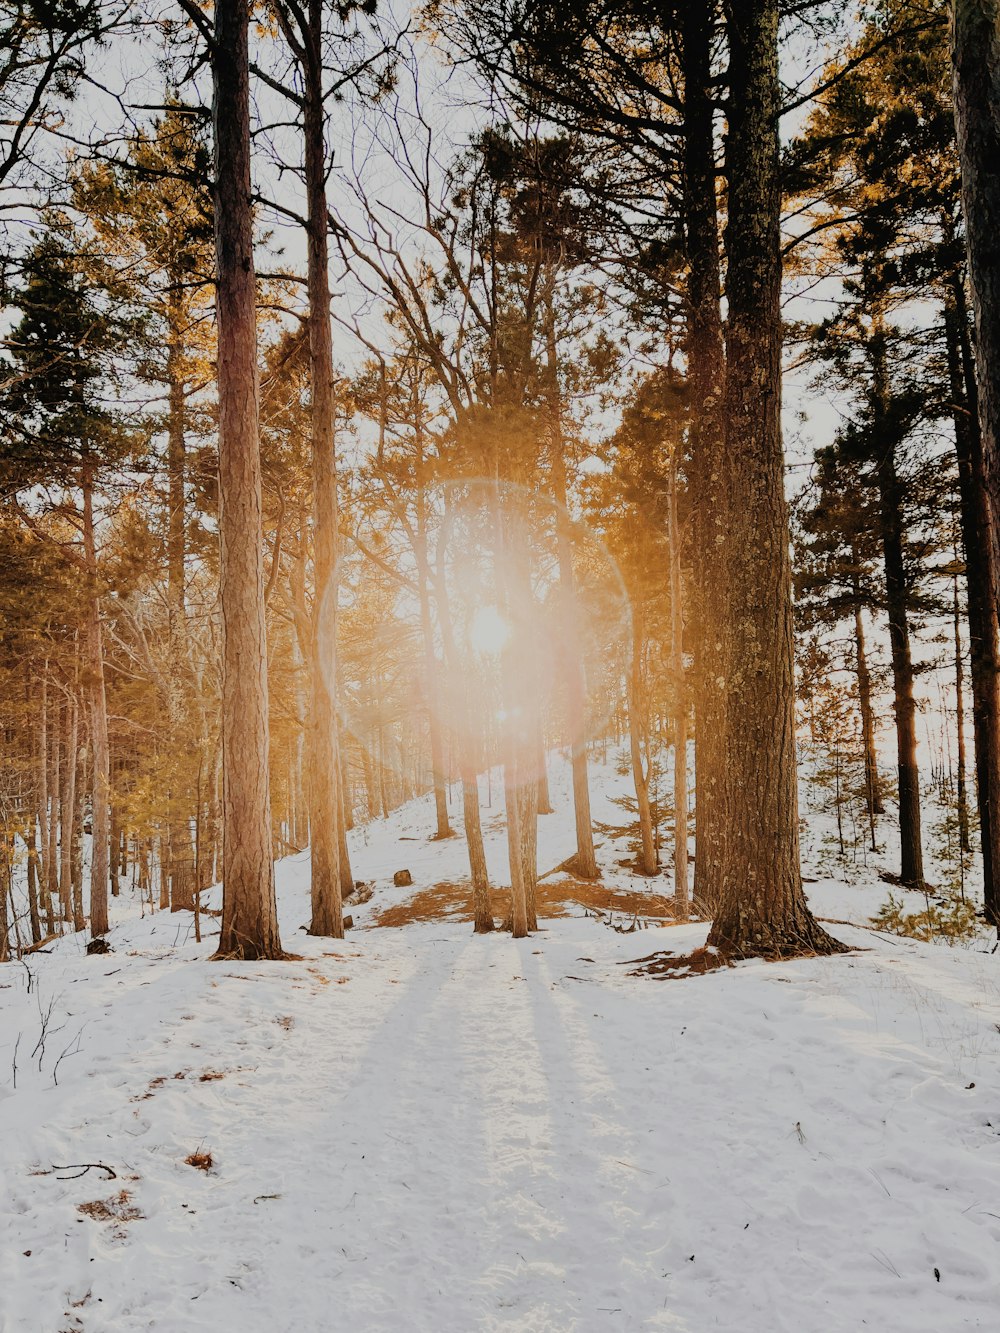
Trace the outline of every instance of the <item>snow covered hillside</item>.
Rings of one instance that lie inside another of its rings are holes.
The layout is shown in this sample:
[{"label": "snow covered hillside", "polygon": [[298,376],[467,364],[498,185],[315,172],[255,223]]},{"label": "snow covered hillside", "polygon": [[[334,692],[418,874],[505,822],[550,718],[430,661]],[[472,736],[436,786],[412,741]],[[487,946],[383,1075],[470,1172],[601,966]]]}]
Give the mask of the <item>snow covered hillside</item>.
[{"label": "snow covered hillside", "polygon": [[[1000,1297],[1000,960],[984,938],[965,948],[923,944],[862,929],[887,886],[820,879],[809,886],[813,906],[857,952],[842,957],[742,966],[680,981],[636,974],[636,962],[661,949],[682,953],[705,941],[705,925],[661,926],[651,897],[647,929],[622,934],[584,911],[577,888],[553,875],[552,911],[535,937],[475,936],[441,885],[460,884],[466,871],[462,838],[429,843],[430,803],[421,800],[352,835],[355,875],[376,885],[344,943],[308,938],[308,862],[303,855],[278,864],[282,939],[299,958],[276,964],[211,963],[213,917],[199,946],[185,913],[138,917],[138,903],[119,899],[110,955],[86,957],[80,935],[0,969],[0,1321],[1,1333],[188,1333],[310,1333],[621,1330],[931,1333],[996,1328]],[[573,850],[567,766],[555,764],[552,785],[556,813],[540,821],[540,869],[552,869]],[[630,924],[625,894],[669,889],[630,876],[625,843],[606,833],[600,853],[617,925]],[[609,829],[629,820],[612,799],[629,788],[611,764],[595,769],[594,818]],[[502,810],[483,808],[493,882],[506,875]],[[392,888],[394,870],[410,869],[413,887]]]}]

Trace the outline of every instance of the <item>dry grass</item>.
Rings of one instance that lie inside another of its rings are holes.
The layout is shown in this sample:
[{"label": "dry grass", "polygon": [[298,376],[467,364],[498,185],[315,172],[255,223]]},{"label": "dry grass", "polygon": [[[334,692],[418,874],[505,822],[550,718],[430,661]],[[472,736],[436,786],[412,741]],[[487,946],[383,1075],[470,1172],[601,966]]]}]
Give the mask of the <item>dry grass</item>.
[{"label": "dry grass", "polygon": [[213,1163],[213,1158],[211,1152],[194,1152],[184,1159],[186,1164],[204,1172],[208,1172],[212,1169]]},{"label": "dry grass", "polygon": [[[571,916],[574,906],[603,912],[613,911],[622,915],[673,919],[672,899],[662,894],[609,888],[600,881],[585,881],[568,876],[558,879],[541,880],[538,885],[537,906],[539,919]],[[415,923],[449,919],[473,921],[471,884],[467,882],[442,881],[416,892],[412,897],[375,912],[372,924],[379,927],[399,927]],[[505,888],[491,889],[491,903],[494,917],[502,921],[510,910],[510,890]]]},{"label": "dry grass", "polygon": [[141,1211],[132,1204],[130,1193],[124,1189],[106,1199],[90,1201],[77,1205],[78,1212],[94,1221],[112,1222],[118,1225],[143,1218]]}]

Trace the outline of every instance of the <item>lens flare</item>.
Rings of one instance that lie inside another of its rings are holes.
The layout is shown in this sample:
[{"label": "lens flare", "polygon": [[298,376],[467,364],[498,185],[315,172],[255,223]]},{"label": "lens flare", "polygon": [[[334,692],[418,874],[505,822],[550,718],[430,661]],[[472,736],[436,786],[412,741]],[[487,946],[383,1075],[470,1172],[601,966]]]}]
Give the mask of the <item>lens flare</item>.
[{"label": "lens flare", "polygon": [[481,606],[473,614],[469,631],[469,642],[474,651],[481,656],[497,657],[511,639],[511,625],[495,605]]}]

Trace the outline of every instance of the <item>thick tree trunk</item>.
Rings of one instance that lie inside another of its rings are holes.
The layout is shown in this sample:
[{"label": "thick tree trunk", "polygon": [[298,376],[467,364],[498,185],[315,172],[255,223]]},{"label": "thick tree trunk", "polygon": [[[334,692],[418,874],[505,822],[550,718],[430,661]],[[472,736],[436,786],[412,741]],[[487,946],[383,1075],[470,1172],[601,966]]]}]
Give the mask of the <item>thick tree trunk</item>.
[{"label": "thick tree trunk", "polygon": [[718,577],[727,587],[723,673],[728,704],[722,892],[708,941],[730,957],[781,956],[837,950],[840,946],[818,926],[806,904],[800,874],[795,733],[794,662],[788,513],[785,499],[781,420],[780,198],[779,153],[778,0],[734,0],[729,7],[730,83],[728,154],[729,205],[728,224],[726,443],[728,494],[740,496],[740,504],[730,506]]},{"label": "thick tree trunk", "polygon": [[83,537],[87,584],[87,618],[85,636],[85,656],[88,686],[90,753],[92,764],[92,840],[90,886],[90,928],[93,937],[103,936],[109,929],[108,908],[110,829],[110,763],[97,562],[93,510],[93,470],[89,463],[84,465],[81,476],[83,495]]},{"label": "thick tree trunk", "polygon": [[217,276],[216,293],[218,339],[220,571],[223,653],[222,717],[224,841],[225,875],[219,957],[278,958],[282,956],[276,908],[270,822],[268,695],[264,593],[255,283],[250,167],[248,32],[249,9],[244,0],[216,0],[212,63],[215,154],[214,208]]},{"label": "thick tree trunk", "polygon": [[997,619],[997,580],[990,534],[990,519],[977,400],[978,393],[962,275],[954,274],[945,303],[945,326],[959,484],[960,518],[965,559],[974,737],[974,752],[986,914],[992,924],[1000,923],[1000,674],[1000,642]]},{"label": "thick tree trunk", "polygon": [[[994,570],[1000,571],[1000,169],[1000,0],[952,0],[952,45],[954,107],[961,172],[963,208],[976,333],[976,358],[978,370],[978,407],[985,478],[991,506],[990,521]],[[987,916],[1000,930],[1000,905],[995,895],[987,903]]]},{"label": "thick tree trunk", "polygon": [[899,820],[901,844],[901,882],[920,887],[924,880],[922,853],[919,769],[917,755],[916,705],[908,613],[908,588],[904,552],[903,488],[898,476],[893,428],[888,422],[889,390],[885,332],[879,323],[868,344],[872,367],[872,399],[874,442],[877,458],[877,480],[879,496],[879,518],[883,555],[894,689],[894,711],[896,724]]},{"label": "thick tree trunk", "polygon": [[715,89],[712,80],[712,39],[715,23],[714,3],[684,5],[682,12],[682,69],[684,84],[683,196],[685,249],[688,268],[686,300],[687,333],[686,346],[691,402],[688,436],[692,470],[695,581],[698,612],[695,618],[696,805],[695,894],[702,903],[716,904],[721,883],[725,818],[721,802],[725,757],[725,697],[720,685],[724,612],[717,558],[727,534],[723,418],[726,365],[721,312],[720,243],[717,205],[714,124]]}]

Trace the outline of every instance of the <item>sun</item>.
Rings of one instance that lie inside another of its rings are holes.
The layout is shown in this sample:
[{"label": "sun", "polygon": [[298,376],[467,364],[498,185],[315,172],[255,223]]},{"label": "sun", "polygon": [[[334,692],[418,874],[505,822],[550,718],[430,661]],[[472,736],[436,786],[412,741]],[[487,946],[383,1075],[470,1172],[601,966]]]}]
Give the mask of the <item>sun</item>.
[{"label": "sun", "polygon": [[484,656],[498,656],[510,639],[511,627],[508,621],[494,605],[482,606],[474,613],[470,628],[470,643],[477,653]]}]

